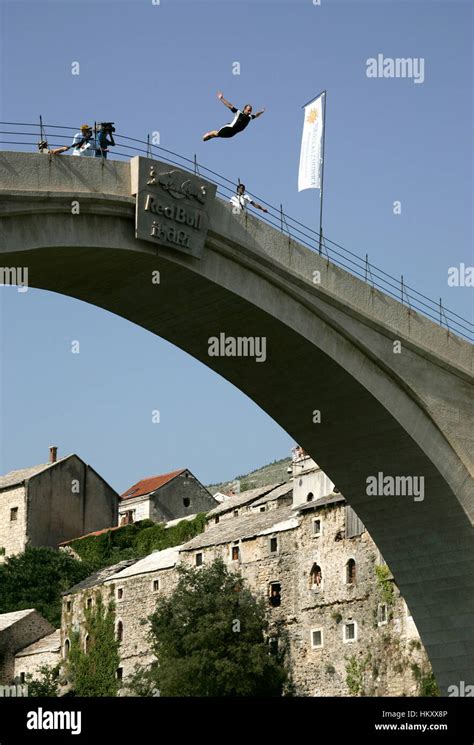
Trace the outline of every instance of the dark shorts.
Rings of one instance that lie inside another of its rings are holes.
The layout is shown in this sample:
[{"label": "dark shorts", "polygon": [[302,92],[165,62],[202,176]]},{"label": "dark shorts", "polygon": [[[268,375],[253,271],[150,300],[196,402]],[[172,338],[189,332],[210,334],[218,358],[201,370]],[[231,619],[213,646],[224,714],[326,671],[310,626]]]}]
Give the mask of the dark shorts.
[{"label": "dark shorts", "polygon": [[229,125],[225,125],[220,130],[219,128],[217,137],[228,138],[232,137],[235,135],[241,131],[243,130],[239,129],[236,129],[236,128]]}]

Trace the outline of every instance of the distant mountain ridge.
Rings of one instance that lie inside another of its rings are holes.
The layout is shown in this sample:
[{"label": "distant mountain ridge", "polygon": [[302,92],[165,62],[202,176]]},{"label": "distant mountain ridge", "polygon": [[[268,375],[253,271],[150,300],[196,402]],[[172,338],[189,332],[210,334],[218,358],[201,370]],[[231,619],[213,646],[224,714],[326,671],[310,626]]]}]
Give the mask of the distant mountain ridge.
[{"label": "distant mountain ridge", "polygon": [[284,458],[275,461],[260,468],[246,474],[237,476],[229,481],[209,485],[206,487],[213,495],[217,492],[221,492],[225,493],[236,487],[236,482],[240,482],[240,492],[246,491],[246,490],[289,481],[290,475],[287,470],[291,465],[291,458]]}]

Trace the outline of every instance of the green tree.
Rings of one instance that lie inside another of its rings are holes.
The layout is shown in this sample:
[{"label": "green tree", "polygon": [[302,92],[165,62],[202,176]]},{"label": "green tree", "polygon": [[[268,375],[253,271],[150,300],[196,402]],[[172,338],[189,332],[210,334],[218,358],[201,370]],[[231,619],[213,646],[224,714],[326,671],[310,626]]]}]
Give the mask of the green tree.
[{"label": "green tree", "polygon": [[4,564],[0,566],[0,613],[6,613],[31,608],[35,608],[56,627],[60,627],[61,609],[61,593],[89,575],[91,571],[87,563],[78,561],[64,552],[55,550],[51,548],[27,548],[24,553],[16,556],[9,557]]},{"label": "green tree", "polygon": [[264,603],[255,599],[238,573],[229,573],[221,559],[211,564],[197,569],[178,566],[178,585],[171,596],[159,599],[155,612],[150,618],[153,649],[159,663],[151,669],[161,696],[281,696],[288,676],[281,660],[271,653],[266,637],[268,629]]},{"label": "green tree", "polygon": [[144,667],[136,664],[133,671],[125,682],[124,687],[126,688],[128,696],[139,697],[151,697],[159,695],[156,682],[156,663],[153,663],[150,667]]},{"label": "green tree", "polygon": [[59,664],[53,667],[43,666],[38,670],[40,677],[34,678],[32,674],[26,675],[25,682],[28,687],[28,697],[54,697],[58,696],[60,669],[60,665]]},{"label": "green tree", "polygon": [[85,636],[87,640],[87,652],[79,632],[71,632],[69,636],[71,644],[66,670],[66,676],[73,689],[75,695],[85,697],[109,697],[116,696],[118,688],[116,673],[120,663],[119,644],[115,635],[115,610],[112,602],[106,607],[103,602],[101,594],[97,592],[95,605],[92,609],[85,609]]},{"label": "green tree", "polygon": [[412,663],[411,667],[412,673],[417,683],[418,689],[418,696],[423,697],[439,697],[440,693],[434,674],[429,663],[423,667],[421,667],[416,663]]}]

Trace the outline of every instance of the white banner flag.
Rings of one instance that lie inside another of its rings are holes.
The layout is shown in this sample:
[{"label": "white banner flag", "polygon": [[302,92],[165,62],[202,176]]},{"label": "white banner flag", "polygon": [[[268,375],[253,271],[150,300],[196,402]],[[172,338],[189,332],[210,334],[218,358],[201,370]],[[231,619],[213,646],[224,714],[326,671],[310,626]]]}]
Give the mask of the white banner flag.
[{"label": "white banner flag", "polygon": [[320,179],[321,173],[321,153],[323,130],[323,109],[322,105],[323,93],[316,100],[305,106],[304,121],[301,148],[298,181],[298,191],[310,188],[321,188],[321,183]]}]

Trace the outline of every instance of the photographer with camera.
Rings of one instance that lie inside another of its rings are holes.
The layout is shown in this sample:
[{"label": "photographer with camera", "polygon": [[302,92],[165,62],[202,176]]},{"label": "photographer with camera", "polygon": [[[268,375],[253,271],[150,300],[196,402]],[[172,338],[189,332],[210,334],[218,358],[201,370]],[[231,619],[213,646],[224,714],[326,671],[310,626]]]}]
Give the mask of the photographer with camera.
[{"label": "photographer with camera", "polygon": [[113,136],[113,132],[115,132],[115,127],[113,126],[113,122],[104,122],[99,124],[99,127],[96,138],[96,146],[95,157],[107,158],[108,146],[115,146],[115,142]]},{"label": "photographer with camera", "polygon": [[[96,151],[96,146],[92,129],[89,125],[85,124],[80,127],[80,132],[76,133],[73,139],[73,144],[68,149],[73,149],[72,156],[86,156],[90,157],[95,155]],[[57,150],[63,151],[63,148]]]}]

